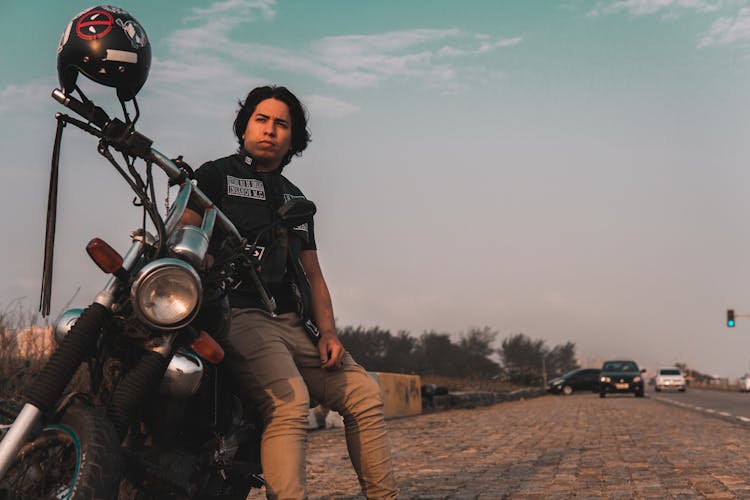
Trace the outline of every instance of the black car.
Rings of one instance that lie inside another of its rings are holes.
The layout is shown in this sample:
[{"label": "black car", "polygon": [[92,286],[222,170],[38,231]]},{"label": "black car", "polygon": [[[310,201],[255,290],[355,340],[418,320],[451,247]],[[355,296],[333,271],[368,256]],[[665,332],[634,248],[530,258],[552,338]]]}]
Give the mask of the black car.
[{"label": "black car", "polygon": [[600,397],[604,398],[607,393],[634,393],[636,397],[644,397],[644,383],[642,375],[645,370],[639,369],[637,363],[631,360],[613,360],[604,362],[601,370],[600,377],[599,391]]},{"label": "black car", "polygon": [[547,387],[549,392],[558,393],[569,395],[576,391],[582,390],[596,392],[599,390],[599,383],[600,369],[580,368],[569,372],[559,377],[550,380]]}]

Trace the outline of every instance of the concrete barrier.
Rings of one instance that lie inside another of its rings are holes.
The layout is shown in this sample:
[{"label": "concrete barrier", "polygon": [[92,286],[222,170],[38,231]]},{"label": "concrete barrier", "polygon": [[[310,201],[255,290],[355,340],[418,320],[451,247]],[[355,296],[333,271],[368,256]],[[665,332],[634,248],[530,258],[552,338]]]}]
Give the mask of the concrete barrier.
[{"label": "concrete barrier", "polygon": [[384,413],[386,419],[414,415],[422,414],[421,380],[419,375],[412,375],[378,372],[367,372],[373,376],[380,385],[384,403]]},{"label": "concrete barrier", "polygon": [[424,410],[426,412],[460,408],[474,408],[480,406],[486,406],[506,401],[511,401],[542,396],[548,393],[542,388],[525,388],[509,392],[472,391],[462,392],[449,392],[445,394],[435,395],[429,398],[425,405]]},{"label": "concrete barrier", "polygon": [[[409,375],[379,372],[368,372],[380,386],[384,404],[384,414],[386,419],[422,414],[421,384],[419,375]],[[310,409],[308,416],[308,429],[338,428],[343,426],[343,418],[336,412],[319,405]]]}]

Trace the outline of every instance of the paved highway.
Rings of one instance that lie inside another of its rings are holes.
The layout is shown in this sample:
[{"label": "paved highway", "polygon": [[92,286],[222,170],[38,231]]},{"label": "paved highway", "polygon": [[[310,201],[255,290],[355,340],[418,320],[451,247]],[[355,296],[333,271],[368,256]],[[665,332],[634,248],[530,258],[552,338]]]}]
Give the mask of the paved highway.
[{"label": "paved highway", "polygon": [[[714,418],[707,413],[665,402],[671,400],[683,402],[699,394],[689,389],[685,394],[658,394],[658,401],[650,391],[644,399],[629,395],[613,395],[603,399],[592,393],[575,394],[569,397],[551,395],[472,409],[450,410],[387,421],[401,499],[431,500],[435,499],[566,498],[750,498],[750,427],[736,419]],[[308,481],[311,499],[362,500],[357,481],[349,463],[342,428],[311,432],[307,459]],[[257,491],[248,498],[263,499],[263,492]],[[726,397],[740,400],[744,395],[727,393]]]},{"label": "paved highway", "polygon": [[750,393],[744,393],[737,391],[704,390],[688,388],[684,393],[662,391],[657,393],[651,388],[647,395],[653,399],[696,410],[711,415],[739,421],[750,425]]}]

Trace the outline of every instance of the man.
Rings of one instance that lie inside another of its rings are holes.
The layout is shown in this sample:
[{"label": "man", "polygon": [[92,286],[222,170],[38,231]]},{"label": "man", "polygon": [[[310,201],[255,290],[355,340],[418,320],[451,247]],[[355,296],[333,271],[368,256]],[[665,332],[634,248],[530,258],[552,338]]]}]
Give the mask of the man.
[{"label": "man", "polygon": [[[274,219],[276,209],[288,199],[304,197],[301,191],[281,174],[282,168],[307,147],[309,136],[305,111],[298,99],[285,87],[266,86],[253,89],[242,104],[233,125],[240,147],[238,153],[205,164],[195,172],[199,188],[231,219],[244,238],[251,242],[258,240],[255,255],[259,258],[261,275],[277,303],[276,317],[267,312],[257,291],[251,283],[240,283],[229,295],[232,317],[231,328],[224,345],[226,354],[225,361],[247,396],[260,408],[264,421],[261,449],[261,458],[268,498],[305,498],[305,450],[307,442],[307,419],[310,397],[341,414],[344,419],[348,451],[364,494],[369,498],[395,498],[397,494],[383,415],[383,404],[378,385],[345,350],[336,333],[331,298],[318,261],[312,218],[305,224],[289,229],[279,226],[269,231],[260,231]],[[201,216],[189,209],[183,219],[184,223],[199,225]]]}]

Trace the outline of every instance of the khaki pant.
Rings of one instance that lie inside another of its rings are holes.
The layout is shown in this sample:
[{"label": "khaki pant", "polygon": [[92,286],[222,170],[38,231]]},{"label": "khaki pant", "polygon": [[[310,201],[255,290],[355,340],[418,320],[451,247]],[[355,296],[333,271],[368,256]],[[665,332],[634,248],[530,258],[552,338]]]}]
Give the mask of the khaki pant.
[{"label": "khaki pant", "polygon": [[307,335],[298,316],[292,313],[272,317],[263,311],[255,309],[233,309],[231,330],[225,344],[225,361],[247,397],[258,404],[265,423],[261,446],[261,457],[268,499],[306,499],[305,472],[308,416],[310,397],[343,416],[348,452],[366,498],[396,498],[397,494],[384,422],[382,398],[377,384],[347,352],[343,369],[331,372],[321,368],[319,351]]}]

